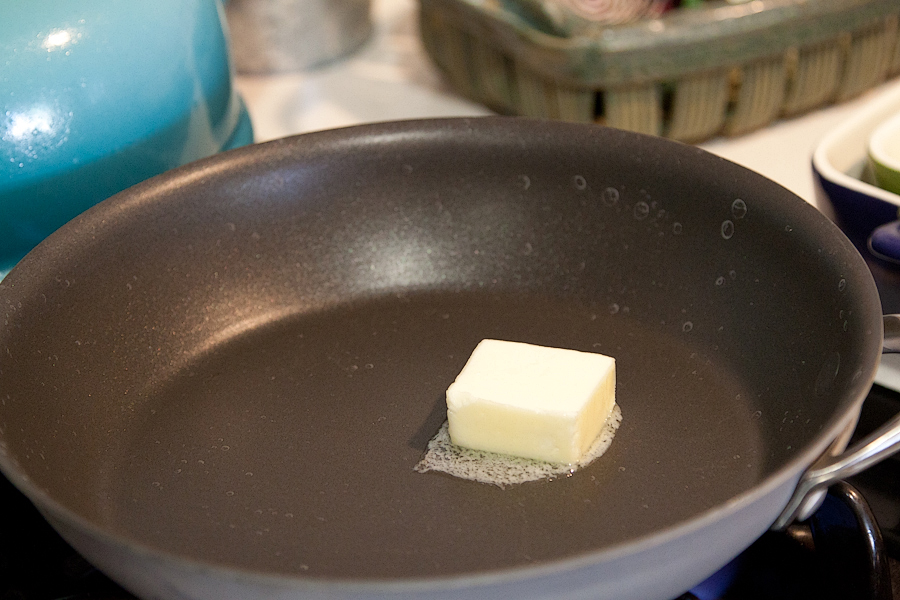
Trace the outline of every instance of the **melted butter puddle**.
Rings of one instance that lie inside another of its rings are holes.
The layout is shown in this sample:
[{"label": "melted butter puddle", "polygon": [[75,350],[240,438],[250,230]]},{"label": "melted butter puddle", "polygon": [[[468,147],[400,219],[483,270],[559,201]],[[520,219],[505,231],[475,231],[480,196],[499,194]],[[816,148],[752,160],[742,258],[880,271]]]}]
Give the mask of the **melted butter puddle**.
[{"label": "melted butter puddle", "polygon": [[586,454],[579,462],[572,464],[553,463],[466,448],[452,444],[448,431],[448,424],[446,420],[439,431],[429,442],[425,455],[414,468],[418,472],[439,471],[461,478],[495,485],[502,487],[538,480],[569,476],[579,469],[589,464],[604,454],[610,446],[622,419],[622,412],[615,403],[602,430]]}]

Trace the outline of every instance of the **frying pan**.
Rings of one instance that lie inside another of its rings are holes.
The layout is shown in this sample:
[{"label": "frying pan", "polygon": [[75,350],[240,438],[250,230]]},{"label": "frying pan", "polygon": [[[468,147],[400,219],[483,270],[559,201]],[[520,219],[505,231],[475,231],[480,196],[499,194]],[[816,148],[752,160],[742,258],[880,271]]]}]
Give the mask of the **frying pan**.
[{"label": "frying pan", "polygon": [[[816,490],[892,451],[896,423],[854,452],[841,454],[878,366],[885,322],[893,332],[898,320],[882,316],[877,291],[863,260],[837,228],[808,204],[765,178],[693,147],[601,127],[503,118],[388,123],[309,134],[229,152],[177,169],[116,195],[71,222],[30,253],[0,285],[4,325],[0,340],[0,467],[76,549],[135,593],[148,598],[669,598],[677,595],[714,572],[774,524],[782,526],[813,508]],[[572,476],[502,488],[413,469],[445,417],[443,394],[479,340],[489,337],[600,352],[617,358],[617,398],[625,418],[607,455]]]}]

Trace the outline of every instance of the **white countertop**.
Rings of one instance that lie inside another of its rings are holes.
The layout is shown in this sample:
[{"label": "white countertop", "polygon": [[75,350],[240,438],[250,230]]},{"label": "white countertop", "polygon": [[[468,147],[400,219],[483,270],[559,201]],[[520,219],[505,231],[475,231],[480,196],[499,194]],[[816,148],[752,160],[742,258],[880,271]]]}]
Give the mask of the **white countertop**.
[{"label": "white countertop", "polygon": [[[356,53],[331,65],[306,72],[261,76],[239,76],[235,84],[248,106],[258,142],[300,133],[377,121],[453,116],[475,116],[493,114],[489,110],[458,95],[445,82],[423,49],[419,38],[415,0],[373,0],[374,31],[370,40]],[[899,78],[854,100],[782,122],[744,136],[711,140],[702,147],[769,177],[815,205],[815,198],[810,160],[814,147],[824,135],[861,107],[878,96],[900,86]]]},{"label": "white countertop", "polygon": [[[256,141],[265,141],[290,135],[369,122],[418,118],[490,115],[491,111],[458,95],[444,81],[422,47],[418,32],[416,0],[372,0],[374,30],[370,40],[354,54],[327,66],[306,72],[259,76],[238,76],[235,85],[247,104],[254,125]],[[900,79],[895,79],[849,102],[825,108],[803,116],[775,123],[767,128],[740,137],[715,139],[704,143],[701,147],[760,173],[779,183],[811,203],[817,205],[811,163],[813,149],[827,133],[870,102],[900,87]],[[900,355],[893,355],[879,371],[878,383],[900,390]],[[829,213],[827,206],[818,206],[824,212]]]}]

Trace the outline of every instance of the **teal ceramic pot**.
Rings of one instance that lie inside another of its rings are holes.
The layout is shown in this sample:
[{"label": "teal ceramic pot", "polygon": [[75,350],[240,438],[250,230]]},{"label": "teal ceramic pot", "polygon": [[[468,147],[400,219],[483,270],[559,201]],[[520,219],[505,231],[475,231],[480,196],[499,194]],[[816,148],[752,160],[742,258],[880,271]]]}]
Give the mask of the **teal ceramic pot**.
[{"label": "teal ceramic pot", "polygon": [[0,11],[0,276],[51,232],[92,205],[140,181],[180,165],[224,150],[252,142],[252,129],[245,107],[234,91],[222,3],[211,0],[156,0],[147,3],[130,0],[7,0]]}]

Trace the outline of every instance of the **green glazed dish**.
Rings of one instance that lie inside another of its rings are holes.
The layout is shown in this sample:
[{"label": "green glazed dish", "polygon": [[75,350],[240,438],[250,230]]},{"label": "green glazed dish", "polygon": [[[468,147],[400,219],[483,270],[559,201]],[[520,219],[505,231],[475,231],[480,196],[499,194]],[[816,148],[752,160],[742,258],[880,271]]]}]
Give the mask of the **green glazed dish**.
[{"label": "green glazed dish", "polygon": [[876,129],[870,138],[868,151],[876,182],[880,188],[900,195],[900,111],[895,116],[885,122]]}]

